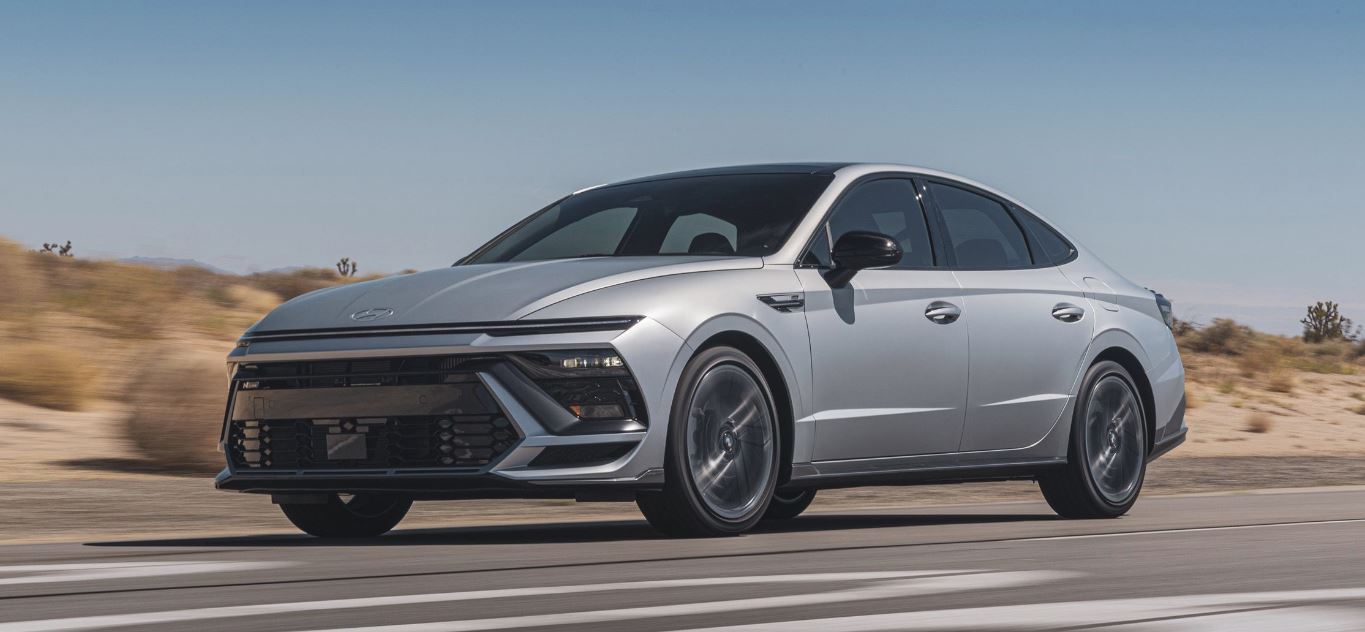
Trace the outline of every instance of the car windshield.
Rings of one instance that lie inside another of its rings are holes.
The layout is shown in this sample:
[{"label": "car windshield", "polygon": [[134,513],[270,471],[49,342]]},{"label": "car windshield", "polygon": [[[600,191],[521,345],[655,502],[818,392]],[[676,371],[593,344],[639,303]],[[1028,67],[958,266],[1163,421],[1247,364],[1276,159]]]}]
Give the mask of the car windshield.
[{"label": "car windshield", "polygon": [[462,262],[468,264],[610,256],[766,256],[779,249],[833,177],[813,174],[738,174],[674,178],[607,186],[572,195],[528,218],[476,251]]}]

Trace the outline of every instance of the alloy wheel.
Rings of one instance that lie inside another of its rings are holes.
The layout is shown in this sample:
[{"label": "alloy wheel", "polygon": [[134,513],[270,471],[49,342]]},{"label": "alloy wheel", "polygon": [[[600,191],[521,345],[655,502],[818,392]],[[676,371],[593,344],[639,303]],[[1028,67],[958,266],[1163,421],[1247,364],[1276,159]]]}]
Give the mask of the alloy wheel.
[{"label": "alloy wheel", "polygon": [[772,415],[761,385],[746,369],[734,364],[721,364],[709,369],[697,385],[688,407],[686,442],[688,464],[697,492],[708,509],[725,520],[741,520],[755,511],[771,478],[775,453],[773,446],[775,435]]},{"label": "alloy wheel", "polygon": [[1091,390],[1086,410],[1086,428],[1085,443],[1087,463],[1096,488],[1107,501],[1114,504],[1124,504],[1135,493],[1140,481],[1145,453],[1145,427],[1140,405],[1132,388],[1127,381],[1116,375],[1110,375],[1101,379]]}]

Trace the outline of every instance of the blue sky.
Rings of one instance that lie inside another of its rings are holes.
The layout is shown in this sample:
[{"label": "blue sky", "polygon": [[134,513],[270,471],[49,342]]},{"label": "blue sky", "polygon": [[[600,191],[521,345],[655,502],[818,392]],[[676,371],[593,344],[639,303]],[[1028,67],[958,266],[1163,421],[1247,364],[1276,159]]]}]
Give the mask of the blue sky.
[{"label": "blue sky", "polygon": [[1357,3],[632,3],[628,4],[203,2],[0,3],[0,235],[29,244],[70,238],[83,256],[188,256],[236,271],[357,259],[365,271],[445,266],[507,225],[570,189],[659,171],[758,161],[869,160],[918,163],[957,172],[1007,190],[1057,222],[1133,280],[1167,291],[1193,316],[1240,315],[1266,328],[1293,331],[1299,305],[1329,297],[1365,311],[1365,206],[1356,185],[1365,177],[1365,5]]}]

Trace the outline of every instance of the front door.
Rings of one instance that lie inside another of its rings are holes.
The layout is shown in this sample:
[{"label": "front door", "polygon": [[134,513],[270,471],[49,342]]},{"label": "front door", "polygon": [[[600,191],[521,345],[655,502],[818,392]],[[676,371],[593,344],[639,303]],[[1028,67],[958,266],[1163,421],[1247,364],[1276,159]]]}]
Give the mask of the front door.
[{"label": "front door", "polygon": [[[958,285],[951,271],[937,266],[925,220],[910,179],[884,178],[856,183],[843,197],[797,273],[805,292],[805,311],[810,333],[814,382],[815,428],[814,461],[824,461],[955,452],[960,443],[967,390],[967,331],[951,314],[963,304]],[[831,288],[822,275],[822,267],[829,265],[829,244],[849,230],[866,230],[886,234],[900,243],[905,254],[900,263],[889,268],[860,271],[845,287]]]}]

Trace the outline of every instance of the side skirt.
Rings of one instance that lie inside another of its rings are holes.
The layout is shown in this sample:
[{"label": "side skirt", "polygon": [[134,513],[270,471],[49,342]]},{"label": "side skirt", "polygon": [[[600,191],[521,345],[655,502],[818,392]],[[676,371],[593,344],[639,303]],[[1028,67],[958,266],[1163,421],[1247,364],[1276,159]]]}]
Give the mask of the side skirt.
[{"label": "side skirt", "polygon": [[822,489],[856,487],[874,485],[919,485],[972,482],[993,482],[1015,480],[1031,480],[1042,474],[1065,465],[1065,457],[1031,459],[1008,463],[925,466],[902,469],[871,468],[871,464],[865,464],[869,469],[853,469],[858,462],[840,461],[835,472],[824,469],[830,464],[816,463],[793,467],[793,480],[788,487]]}]

